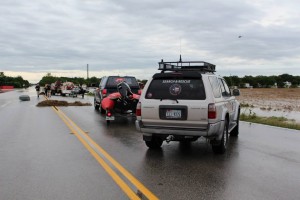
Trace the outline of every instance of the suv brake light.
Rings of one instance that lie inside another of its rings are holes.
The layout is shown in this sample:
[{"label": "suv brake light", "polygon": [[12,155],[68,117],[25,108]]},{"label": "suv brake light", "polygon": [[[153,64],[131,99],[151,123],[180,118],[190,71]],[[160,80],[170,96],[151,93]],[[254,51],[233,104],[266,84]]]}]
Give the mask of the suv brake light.
[{"label": "suv brake light", "polygon": [[141,116],[141,102],[138,102],[136,109],[136,116]]},{"label": "suv brake light", "polygon": [[210,104],[208,106],[208,119],[216,119],[217,111],[216,112],[216,107],[214,103]]},{"label": "suv brake light", "polygon": [[109,110],[107,113],[107,117],[111,117],[112,115],[112,114]]},{"label": "suv brake light", "polygon": [[104,95],[104,97],[107,93],[107,89],[103,89],[102,91],[102,95]]}]

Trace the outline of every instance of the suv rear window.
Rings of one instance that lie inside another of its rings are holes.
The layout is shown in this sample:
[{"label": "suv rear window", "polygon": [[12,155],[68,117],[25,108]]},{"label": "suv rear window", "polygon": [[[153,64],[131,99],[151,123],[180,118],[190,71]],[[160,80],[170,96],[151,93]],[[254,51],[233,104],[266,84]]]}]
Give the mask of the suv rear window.
[{"label": "suv rear window", "polygon": [[146,93],[145,98],[148,99],[173,99],[198,100],[202,100],[206,99],[206,97],[202,79],[181,78],[173,79],[164,78],[162,79],[153,79]]},{"label": "suv rear window", "polygon": [[139,87],[139,85],[135,78],[133,77],[110,77],[108,78],[107,87],[117,87],[117,84],[123,81],[124,81],[131,87]]}]

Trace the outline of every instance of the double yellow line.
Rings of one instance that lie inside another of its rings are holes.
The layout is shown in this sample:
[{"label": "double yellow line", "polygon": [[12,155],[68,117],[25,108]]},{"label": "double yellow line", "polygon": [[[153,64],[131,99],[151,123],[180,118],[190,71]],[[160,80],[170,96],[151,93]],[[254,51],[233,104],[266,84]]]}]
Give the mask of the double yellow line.
[{"label": "double yellow line", "polygon": [[[140,200],[144,195],[148,199],[153,200],[157,200],[159,199],[140,182],[129,172],[123,167],[113,158],[102,148],[94,141],[78,126],[67,116],[58,108],[56,106],[52,106],[52,108],[68,127],[71,131],[85,147],[93,156],[104,169],[112,178],[115,182],[123,191],[130,199],[136,200]],[[110,166],[110,164],[124,176],[137,190],[135,193],[131,187],[125,183],[125,182]],[[105,158],[108,162],[107,162],[102,158]],[[102,157],[100,155],[104,156]]]}]

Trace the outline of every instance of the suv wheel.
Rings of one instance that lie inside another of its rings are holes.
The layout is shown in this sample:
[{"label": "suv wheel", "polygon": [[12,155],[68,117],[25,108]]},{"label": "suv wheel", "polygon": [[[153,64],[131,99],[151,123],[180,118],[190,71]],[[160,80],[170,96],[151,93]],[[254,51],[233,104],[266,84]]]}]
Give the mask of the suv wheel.
[{"label": "suv wheel", "polygon": [[231,131],[230,136],[237,137],[239,133],[239,124],[240,110],[238,112],[237,123],[236,127]]},{"label": "suv wheel", "polygon": [[95,110],[99,110],[99,105],[96,104],[96,100],[94,98],[94,104]]},{"label": "suv wheel", "polygon": [[224,127],[221,141],[220,141],[216,144],[213,143],[212,145],[212,149],[215,154],[221,154],[225,153],[227,148],[228,142],[228,120],[226,120],[225,123]]},{"label": "suv wheel", "polygon": [[147,146],[148,147],[151,149],[158,149],[162,146],[163,140],[161,138],[155,137],[153,136],[151,140],[152,141],[145,141],[145,143]]}]

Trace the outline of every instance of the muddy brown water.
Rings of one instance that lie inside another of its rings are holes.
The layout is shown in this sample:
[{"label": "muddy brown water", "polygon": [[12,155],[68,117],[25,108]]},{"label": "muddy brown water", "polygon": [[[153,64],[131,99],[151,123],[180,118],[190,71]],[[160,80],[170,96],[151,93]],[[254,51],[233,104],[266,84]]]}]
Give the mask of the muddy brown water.
[{"label": "muddy brown water", "polygon": [[237,100],[244,105],[248,105],[250,107],[244,107],[242,112],[249,113],[250,110],[260,116],[270,117],[271,116],[281,117],[285,117],[289,119],[293,119],[300,124],[300,88],[256,88],[250,89],[240,89],[241,95],[237,97]]}]

